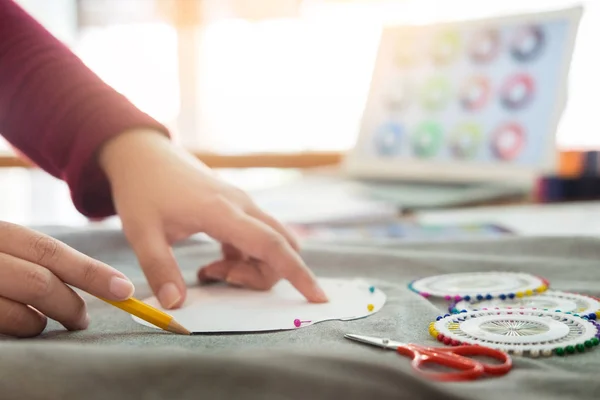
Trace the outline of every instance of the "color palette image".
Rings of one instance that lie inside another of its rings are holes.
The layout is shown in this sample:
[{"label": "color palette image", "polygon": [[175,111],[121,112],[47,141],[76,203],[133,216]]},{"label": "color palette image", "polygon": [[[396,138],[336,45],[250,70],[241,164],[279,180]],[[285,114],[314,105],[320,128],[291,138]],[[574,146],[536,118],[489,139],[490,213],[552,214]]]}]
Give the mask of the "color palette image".
[{"label": "color palette image", "polygon": [[403,36],[404,28],[399,27],[393,43],[388,45],[388,65],[380,69],[381,78],[375,90],[378,101],[377,119],[369,121],[372,143],[369,151],[379,157],[502,163],[537,165],[545,155],[548,136],[554,134],[553,127],[560,87],[556,84],[561,78],[563,59],[567,51],[568,18],[558,17],[532,23],[486,25],[412,28]]}]

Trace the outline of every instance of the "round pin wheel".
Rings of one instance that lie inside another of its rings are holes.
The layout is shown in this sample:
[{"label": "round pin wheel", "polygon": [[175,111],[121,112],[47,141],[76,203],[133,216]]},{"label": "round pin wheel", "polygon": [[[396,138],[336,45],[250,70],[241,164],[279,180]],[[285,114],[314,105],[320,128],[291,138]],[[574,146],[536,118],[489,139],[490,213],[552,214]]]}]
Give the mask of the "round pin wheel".
[{"label": "round pin wheel", "polygon": [[542,278],[527,273],[505,272],[481,272],[477,273],[461,273],[432,276],[415,280],[409,284],[409,289],[425,297],[441,297],[448,301],[475,300],[509,299],[525,297],[544,292],[549,286],[549,282]]},{"label": "round pin wheel", "polygon": [[549,290],[541,294],[522,298],[504,299],[497,298],[492,300],[470,301],[462,300],[455,303],[449,307],[450,312],[458,313],[464,310],[468,311],[485,310],[503,308],[530,308],[551,310],[563,312],[569,312],[586,317],[591,320],[596,320],[600,315],[600,301],[593,297],[565,292]]},{"label": "round pin wheel", "polygon": [[535,356],[565,355],[584,352],[600,343],[600,332],[598,323],[569,313],[531,309],[510,310],[504,309],[497,310],[464,312],[459,314],[440,316],[428,326],[430,334],[444,344],[457,346],[461,344],[480,345],[519,355]]}]

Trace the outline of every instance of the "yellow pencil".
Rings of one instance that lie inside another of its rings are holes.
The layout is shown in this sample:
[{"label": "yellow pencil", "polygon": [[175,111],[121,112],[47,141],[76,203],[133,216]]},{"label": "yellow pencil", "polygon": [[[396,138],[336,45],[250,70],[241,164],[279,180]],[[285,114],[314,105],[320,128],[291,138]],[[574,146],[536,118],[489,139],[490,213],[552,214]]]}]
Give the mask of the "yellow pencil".
[{"label": "yellow pencil", "polygon": [[141,319],[169,332],[186,335],[191,335],[191,333],[181,325],[171,316],[137,299],[133,298],[123,301],[113,301],[101,298],[104,301]]}]

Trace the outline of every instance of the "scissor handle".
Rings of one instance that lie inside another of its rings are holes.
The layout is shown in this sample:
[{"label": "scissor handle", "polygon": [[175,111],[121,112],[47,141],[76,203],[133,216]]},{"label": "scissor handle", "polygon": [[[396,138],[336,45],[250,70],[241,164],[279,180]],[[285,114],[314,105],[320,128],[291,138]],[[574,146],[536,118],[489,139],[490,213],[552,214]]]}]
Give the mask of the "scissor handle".
[{"label": "scissor handle", "polygon": [[502,351],[479,345],[463,345],[454,347],[437,349],[466,357],[471,356],[485,356],[496,359],[502,363],[500,364],[491,364],[480,362],[483,366],[486,373],[493,375],[502,375],[508,373],[512,367],[512,359],[508,354]]},{"label": "scissor handle", "polygon": [[[498,375],[509,371],[512,364],[510,357],[499,351],[479,346],[466,346],[466,345],[450,348],[436,348],[424,347],[413,345],[405,345],[397,348],[397,352],[413,359],[412,364],[413,368],[428,378],[440,381],[463,381],[476,379],[487,373]],[[469,355],[485,355],[505,361],[502,365],[488,365],[467,357]],[[428,372],[421,367],[426,364],[436,364],[454,369],[454,372]]]}]

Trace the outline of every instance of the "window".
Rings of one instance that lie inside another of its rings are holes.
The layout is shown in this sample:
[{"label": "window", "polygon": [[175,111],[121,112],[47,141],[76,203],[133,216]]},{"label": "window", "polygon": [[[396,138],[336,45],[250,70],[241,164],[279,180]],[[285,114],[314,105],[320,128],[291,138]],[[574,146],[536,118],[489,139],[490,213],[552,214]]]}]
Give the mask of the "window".
[{"label": "window", "polygon": [[[108,83],[127,96],[140,108],[169,126],[176,136],[192,147],[224,153],[264,151],[344,150],[351,147],[355,138],[369,84],[372,63],[377,44],[378,24],[385,19],[411,21],[429,18],[448,18],[545,9],[574,3],[567,0],[500,0],[483,2],[476,0],[356,0],[276,0],[254,0],[251,7],[243,0],[204,0],[202,25],[192,29],[171,24],[160,5],[166,0],[59,0],[49,3],[43,0],[18,0],[58,36],[72,45],[75,52]],[[563,148],[600,145],[600,135],[594,132],[595,93],[600,91],[600,60],[595,49],[595,38],[600,37],[600,4],[592,0],[583,0],[586,9],[579,33],[573,61],[568,105],[558,132],[558,144]],[[82,25],[77,31],[76,6],[79,1],[79,8],[88,11]],[[194,64],[194,72],[182,74],[181,57]]]},{"label": "window", "polygon": [[[344,150],[351,147],[355,138],[369,84],[372,63],[377,43],[378,23],[385,19],[418,20],[422,18],[450,18],[546,9],[574,3],[566,0],[509,0],[481,2],[477,0],[404,1],[304,1],[296,15],[286,11],[270,13],[268,19],[247,18],[248,8],[237,7],[238,15],[210,19],[194,31],[196,78],[189,80],[196,98],[192,108],[181,108],[179,82],[184,86],[190,77],[178,76],[176,29],[160,23],[119,25],[85,29],[76,47],[78,52],[91,67],[143,109],[169,125],[187,142],[204,149],[224,153],[264,151]],[[558,145],[564,148],[600,145],[600,135],[593,132],[595,108],[594,92],[600,92],[600,62],[593,42],[600,34],[600,4],[591,0],[584,0],[586,11],[582,22],[572,65],[569,102],[557,135]],[[187,118],[198,121],[182,129],[176,121]],[[273,2],[261,0],[257,4],[273,7]],[[218,3],[207,1],[210,7]]]}]

